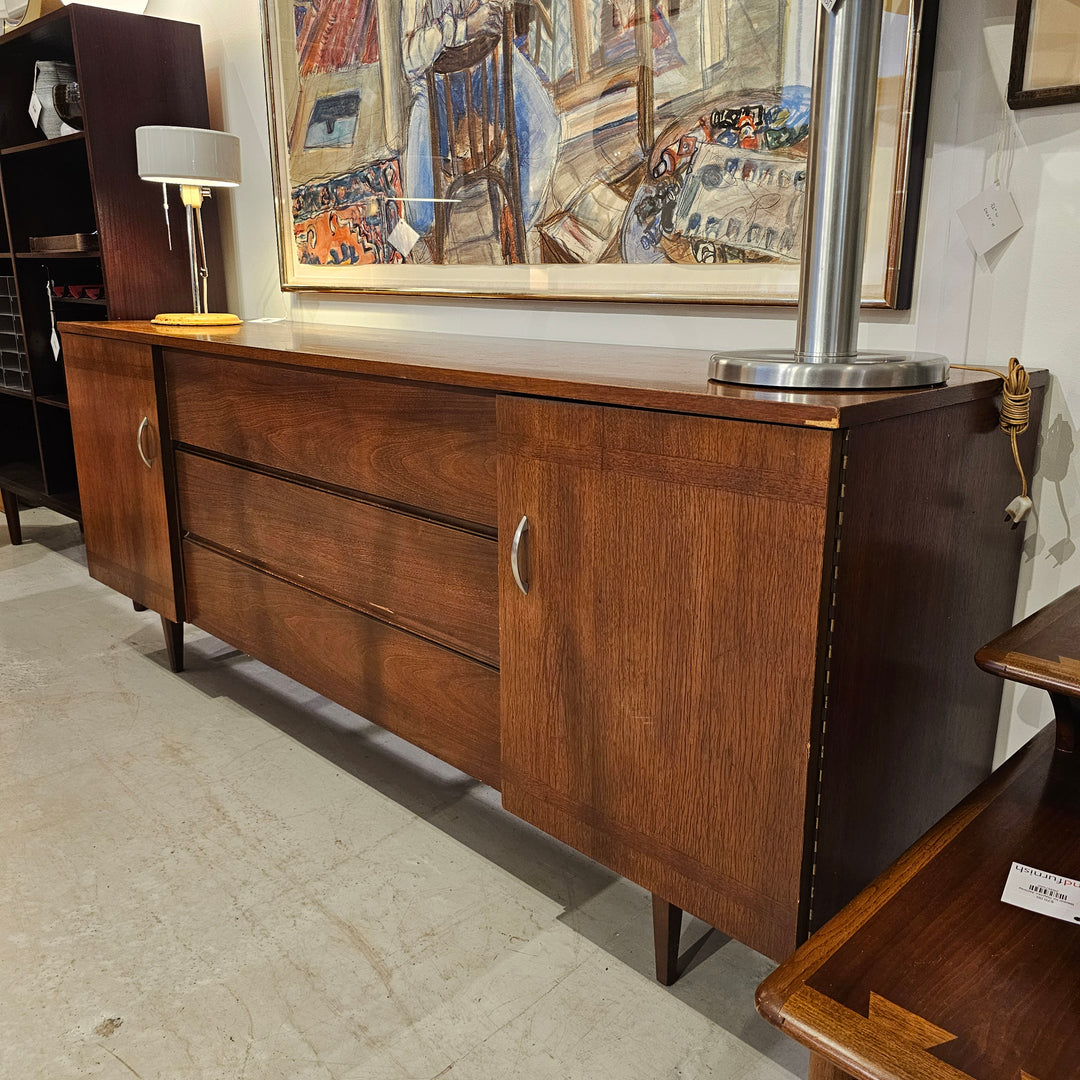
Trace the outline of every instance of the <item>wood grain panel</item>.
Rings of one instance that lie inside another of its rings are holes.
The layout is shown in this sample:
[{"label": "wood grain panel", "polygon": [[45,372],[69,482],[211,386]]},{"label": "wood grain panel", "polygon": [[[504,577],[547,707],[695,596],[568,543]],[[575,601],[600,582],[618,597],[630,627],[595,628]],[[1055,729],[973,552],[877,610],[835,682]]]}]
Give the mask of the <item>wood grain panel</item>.
[{"label": "wood grain panel", "polygon": [[[1003,509],[1020,489],[1008,440],[998,428],[995,401],[986,399],[852,429],[848,438],[828,709],[826,727],[811,929],[817,929],[990,773],[1001,694],[1001,682],[979,671],[972,660],[977,649],[1010,626],[1024,533],[1003,523]],[[1031,427],[1020,439],[1020,450],[1030,477],[1044,391],[1033,390]],[[901,462],[883,483],[882,462]]]},{"label": "wood grain panel", "polygon": [[[820,597],[829,521],[828,500],[834,438],[827,432],[780,427],[763,440],[752,425],[690,417],[668,417],[581,405],[500,397],[500,508],[504,806],[663,897],[771,956],[785,955],[796,942],[808,775],[822,619]],[[511,576],[507,546],[521,516],[527,514],[530,593],[523,596]],[[684,483],[687,461],[711,462],[702,484]],[[777,476],[786,466],[796,500],[777,498]],[[599,454],[584,453],[590,438]]]},{"label": "wood grain panel", "polygon": [[[72,430],[81,495],[88,568],[92,576],[174,622],[178,618],[161,436],[159,425],[152,349],[145,345],[82,337],[66,341],[64,357],[71,408]],[[142,420],[147,419],[142,446],[153,466],[148,469],[140,457],[138,435]]]},{"label": "wood grain panel", "polygon": [[495,419],[494,396],[456,388],[268,366],[170,350],[164,354],[174,438],[184,443],[419,508],[454,519],[495,526]]},{"label": "wood grain panel", "polygon": [[493,665],[498,665],[497,545],[491,539],[181,451],[176,454],[181,528],[342,603],[465,652]]},{"label": "wood grain panel", "polygon": [[[103,325],[70,324],[69,331],[119,337],[239,359],[285,364],[494,391],[767,422],[841,428],[980,398],[992,398],[1001,391],[1001,379],[980,372],[951,371],[948,386],[914,390],[881,391],[793,392],[709,383],[708,372],[711,350],[673,349],[588,342],[548,341],[286,322],[271,324],[250,323],[226,331],[170,332],[141,321]],[[1043,369],[1030,372],[1033,386],[1045,386],[1049,375]]]},{"label": "wood grain panel", "polygon": [[189,620],[203,629],[486,783],[499,786],[498,673],[493,669],[360,614],[185,539],[183,549]]}]

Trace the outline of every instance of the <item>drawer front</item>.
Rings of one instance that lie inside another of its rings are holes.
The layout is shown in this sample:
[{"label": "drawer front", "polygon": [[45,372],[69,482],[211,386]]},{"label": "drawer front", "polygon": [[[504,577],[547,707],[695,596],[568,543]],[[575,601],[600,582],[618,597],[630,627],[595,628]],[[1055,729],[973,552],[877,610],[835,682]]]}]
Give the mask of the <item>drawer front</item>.
[{"label": "drawer front", "polygon": [[196,455],[178,452],[176,458],[182,529],[326,596],[498,666],[498,636],[497,545],[495,540]]},{"label": "drawer front", "polygon": [[402,632],[185,539],[183,551],[189,621],[331,699],[430,752],[442,760],[493,786],[499,786],[498,672],[406,632]]},{"label": "drawer front", "polygon": [[312,371],[167,350],[165,360],[173,438],[181,442],[427,510],[444,516],[494,527],[496,478],[494,394],[404,381]]}]

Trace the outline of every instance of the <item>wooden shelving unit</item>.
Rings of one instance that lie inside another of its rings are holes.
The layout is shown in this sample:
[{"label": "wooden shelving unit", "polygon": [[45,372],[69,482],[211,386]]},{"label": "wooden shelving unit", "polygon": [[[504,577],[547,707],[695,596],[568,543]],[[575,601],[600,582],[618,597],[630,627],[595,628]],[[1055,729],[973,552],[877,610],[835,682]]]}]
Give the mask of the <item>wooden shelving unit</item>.
[{"label": "wooden shelving unit", "polygon": [[[149,318],[161,310],[185,310],[190,303],[186,248],[181,242],[168,249],[160,186],[141,182],[137,172],[134,130],[145,123],[209,127],[200,29],[195,25],[75,5],[41,18],[0,38],[0,473],[0,487],[12,542],[19,542],[17,505],[44,505],[79,519],[80,513],[63,356],[55,357],[51,342],[54,322]],[[44,138],[28,117],[35,61],[58,60],[74,63],[83,101],[84,131],[52,139]],[[30,237],[98,232],[99,246],[96,251],[31,252]],[[219,236],[213,201],[204,208],[214,307],[224,308]],[[101,298],[54,296],[52,285],[101,285]],[[175,192],[171,193],[174,235],[184,215]]]}]

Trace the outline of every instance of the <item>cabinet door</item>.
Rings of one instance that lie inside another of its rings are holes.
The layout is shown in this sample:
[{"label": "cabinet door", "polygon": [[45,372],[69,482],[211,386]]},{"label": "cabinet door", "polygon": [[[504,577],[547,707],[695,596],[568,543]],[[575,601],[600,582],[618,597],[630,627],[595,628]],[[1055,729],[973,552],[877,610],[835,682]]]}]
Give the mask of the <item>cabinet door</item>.
[{"label": "cabinet door", "polygon": [[163,454],[152,350],[149,346],[69,334],[64,340],[64,355],[89,572],[92,576],[173,621],[178,620],[170,531],[166,503]]},{"label": "cabinet door", "polygon": [[[498,402],[501,672],[503,802],[507,809],[760,951],[777,958],[796,945],[808,806],[808,779],[827,607],[823,602],[835,433],[825,431],[502,396]],[[516,535],[518,572],[528,593],[515,580],[512,555]]]}]

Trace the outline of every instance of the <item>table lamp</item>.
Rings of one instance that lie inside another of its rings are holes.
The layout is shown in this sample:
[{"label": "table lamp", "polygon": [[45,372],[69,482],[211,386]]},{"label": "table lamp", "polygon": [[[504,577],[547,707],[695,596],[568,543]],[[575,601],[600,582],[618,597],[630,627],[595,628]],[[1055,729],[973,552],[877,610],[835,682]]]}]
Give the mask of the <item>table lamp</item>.
[{"label": "table lamp", "polygon": [[172,126],[143,126],[136,129],[137,163],[140,178],[163,185],[166,219],[168,223],[168,184],[179,184],[186,215],[191,277],[193,313],[158,314],[153,321],[158,324],[186,326],[216,326],[236,324],[241,321],[235,315],[207,312],[208,275],[201,211],[205,188],[238,186],[241,179],[240,143],[238,136],[214,130]]}]

